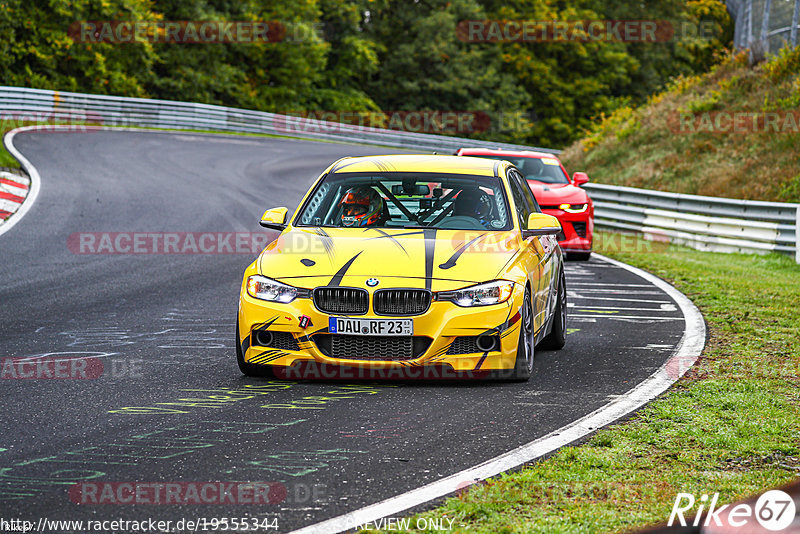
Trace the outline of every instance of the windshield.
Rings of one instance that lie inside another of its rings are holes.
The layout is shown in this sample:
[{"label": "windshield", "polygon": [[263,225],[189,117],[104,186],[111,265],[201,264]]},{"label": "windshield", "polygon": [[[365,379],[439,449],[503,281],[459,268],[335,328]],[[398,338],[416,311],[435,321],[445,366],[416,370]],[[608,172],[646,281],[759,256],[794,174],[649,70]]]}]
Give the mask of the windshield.
[{"label": "windshield", "polygon": [[460,230],[488,230],[503,231],[512,229],[506,196],[500,179],[496,177],[430,173],[336,173],[326,176],[317,186],[302,208],[297,218],[297,226],[397,228],[414,228],[423,227]]},{"label": "windshield", "polygon": [[519,157],[496,155],[471,155],[468,157],[478,157],[488,159],[510,161],[521,173],[526,180],[533,180],[545,183],[556,184],[566,184],[570,183],[568,177],[560,165],[559,161],[554,158]]}]

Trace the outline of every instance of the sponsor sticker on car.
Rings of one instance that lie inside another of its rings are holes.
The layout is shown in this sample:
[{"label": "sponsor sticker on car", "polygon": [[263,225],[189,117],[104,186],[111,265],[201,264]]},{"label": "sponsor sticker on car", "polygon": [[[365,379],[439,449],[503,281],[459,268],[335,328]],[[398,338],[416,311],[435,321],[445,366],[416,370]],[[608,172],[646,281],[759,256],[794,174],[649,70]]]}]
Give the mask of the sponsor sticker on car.
[{"label": "sponsor sticker on car", "polygon": [[371,319],[340,317],[329,317],[329,332],[335,334],[365,335],[376,336],[408,336],[413,335],[413,320],[409,319]]}]

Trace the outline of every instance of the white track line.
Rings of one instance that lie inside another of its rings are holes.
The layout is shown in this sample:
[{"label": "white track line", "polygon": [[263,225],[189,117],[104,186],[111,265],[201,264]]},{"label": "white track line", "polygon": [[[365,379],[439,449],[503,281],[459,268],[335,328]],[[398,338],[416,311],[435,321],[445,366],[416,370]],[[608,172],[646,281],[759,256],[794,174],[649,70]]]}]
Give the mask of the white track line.
[{"label": "white track line", "polygon": [[475,482],[489,478],[527,462],[541,457],[581,438],[643,406],[665,391],[692,366],[702,351],[705,341],[705,323],[700,312],[688,298],[668,283],[649,273],[595,253],[594,257],[639,276],[662,290],[674,299],[683,314],[685,325],[684,334],[672,357],[655,372],[634,388],[595,411],[545,436],[478,465],[421,487],[349,513],[296,530],[292,534],[332,534],[348,530],[384,517],[395,515],[414,507],[455,492]]},{"label": "white track line", "polygon": [[41,127],[35,126],[28,126],[14,129],[8,132],[3,139],[3,143],[8,152],[18,160],[30,178],[31,182],[29,188],[28,193],[25,199],[16,211],[0,225],[0,235],[10,230],[16,223],[20,221],[33,205],[39,193],[41,185],[40,177],[36,169],[19,151],[13,144],[13,138],[18,133],[26,131],[34,130]]}]

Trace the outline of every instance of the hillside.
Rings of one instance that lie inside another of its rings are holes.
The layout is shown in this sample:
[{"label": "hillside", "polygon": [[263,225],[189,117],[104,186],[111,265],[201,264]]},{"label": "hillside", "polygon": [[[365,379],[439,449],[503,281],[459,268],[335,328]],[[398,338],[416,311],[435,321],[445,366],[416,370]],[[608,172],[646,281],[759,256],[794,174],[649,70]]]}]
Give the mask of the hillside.
[{"label": "hillside", "polygon": [[634,109],[622,108],[602,119],[584,139],[570,146],[562,156],[570,170],[586,170],[594,182],[685,193],[747,199],[800,202],[800,53],[799,49],[784,51],[767,62],[749,67],[746,53],[730,56],[705,75],[676,78],[666,91],[650,98],[647,104]]}]

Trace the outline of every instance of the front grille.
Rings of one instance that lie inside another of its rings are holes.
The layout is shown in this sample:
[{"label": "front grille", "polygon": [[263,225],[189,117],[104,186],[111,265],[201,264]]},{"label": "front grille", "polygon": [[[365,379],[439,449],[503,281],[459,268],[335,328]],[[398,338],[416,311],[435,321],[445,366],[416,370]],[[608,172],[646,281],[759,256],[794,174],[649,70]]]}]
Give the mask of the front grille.
[{"label": "front grille", "polygon": [[375,361],[402,361],[416,359],[423,355],[432,342],[431,338],[423,336],[378,336],[374,337],[333,334],[317,334],[312,338],[322,353],[330,358]]},{"label": "front grille", "polygon": [[259,331],[254,331],[253,334],[251,344],[254,345],[285,350],[298,351],[300,350],[299,346],[294,336],[290,332],[268,331],[271,336],[271,340],[261,346],[260,336],[258,334]]},{"label": "front grille", "polygon": [[339,287],[322,287],[314,289],[313,294],[314,303],[317,309],[325,313],[336,314],[360,315],[368,313],[368,294],[366,290],[357,288]]},{"label": "front grille", "polygon": [[418,315],[425,313],[428,309],[430,305],[432,296],[430,292],[426,290],[414,289],[388,289],[376,291],[373,297],[373,308],[375,313],[379,315],[403,316]]},{"label": "front grille", "polygon": [[572,224],[574,229],[576,233],[579,237],[584,238],[586,237],[587,225],[585,222],[573,222]]},{"label": "front grille", "polygon": [[[477,340],[479,336],[459,336],[454,339],[446,354],[453,355],[480,353],[485,352],[477,347]],[[491,336],[494,342],[494,347],[490,350],[495,351],[499,350],[499,337],[495,336]]]}]

